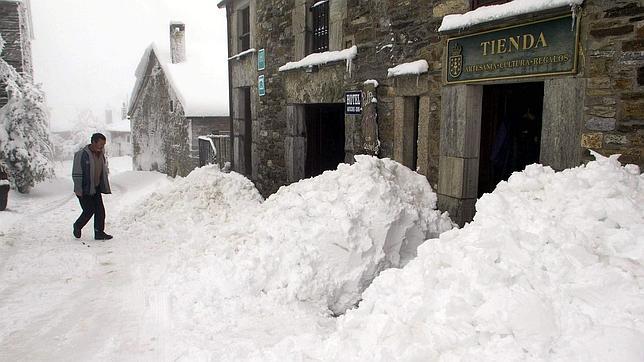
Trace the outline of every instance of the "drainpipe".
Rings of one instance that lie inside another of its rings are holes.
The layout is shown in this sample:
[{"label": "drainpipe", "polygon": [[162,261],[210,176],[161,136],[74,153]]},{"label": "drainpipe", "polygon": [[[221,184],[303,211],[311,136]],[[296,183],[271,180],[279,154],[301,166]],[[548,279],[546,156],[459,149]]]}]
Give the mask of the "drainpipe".
[{"label": "drainpipe", "polygon": [[[231,170],[235,169],[234,151],[235,145],[234,140],[235,142],[234,121],[233,108],[232,85],[233,87],[232,78],[232,69],[231,62],[232,61],[228,60],[228,76],[229,88],[228,92],[229,100],[229,112],[230,134],[230,154]],[[232,57],[231,50],[232,37],[231,28],[231,24],[232,10],[234,7],[234,0],[230,0],[226,5],[227,31],[227,39],[228,57]]]}]

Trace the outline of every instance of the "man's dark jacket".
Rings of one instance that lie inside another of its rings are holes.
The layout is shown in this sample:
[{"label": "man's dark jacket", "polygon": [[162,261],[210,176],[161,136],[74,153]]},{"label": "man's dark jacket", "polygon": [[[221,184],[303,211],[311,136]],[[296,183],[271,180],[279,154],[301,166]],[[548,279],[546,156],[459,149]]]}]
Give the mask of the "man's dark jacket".
[{"label": "man's dark jacket", "polygon": [[108,178],[108,166],[104,155],[102,152],[98,161],[103,163],[102,171],[98,185],[93,182],[92,177],[95,167],[95,160],[89,147],[89,144],[75,154],[74,159],[72,173],[72,177],[74,184],[74,193],[82,193],[83,196],[88,195],[94,195],[96,192],[96,188],[99,187],[100,192],[106,194],[110,194],[111,190]]}]

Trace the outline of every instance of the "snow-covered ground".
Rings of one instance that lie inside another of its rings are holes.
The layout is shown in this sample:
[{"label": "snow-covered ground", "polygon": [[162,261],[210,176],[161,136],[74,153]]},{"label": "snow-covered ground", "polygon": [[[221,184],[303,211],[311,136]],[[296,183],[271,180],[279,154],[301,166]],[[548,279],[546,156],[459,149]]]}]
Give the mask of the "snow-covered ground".
[{"label": "snow-covered ground", "polygon": [[446,216],[435,210],[436,197],[425,179],[394,162],[363,156],[353,166],[341,165],[338,170],[285,187],[264,201],[249,181],[236,173],[225,174],[212,167],[200,168],[185,178],[170,179],[159,173],[131,171],[130,158],[110,159],[113,195],[105,195],[107,231],[116,237],[108,242],[92,241],[91,226],[85,228],[82,243],[71,235],[71,224],[80,212],[70,181],[70,162],[57,165],[57,179],[37,186],[29,196],[10,192],[8,210],[0,213],[0,360],[379,360],[478,360],[599,360],[644,361],[644,178],[636,166],[621,167],[614,158],[600,158],[586,166],[558,173],[536,164],[517,174],[478,201],[476,220],[462,229],[454,229]]}]

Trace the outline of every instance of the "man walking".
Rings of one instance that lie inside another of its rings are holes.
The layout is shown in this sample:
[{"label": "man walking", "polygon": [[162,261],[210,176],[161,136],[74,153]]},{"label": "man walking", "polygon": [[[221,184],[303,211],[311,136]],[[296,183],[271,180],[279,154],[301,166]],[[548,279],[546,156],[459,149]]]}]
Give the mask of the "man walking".
[{"label": "man walking", "polygon": [[104,232],[105,220],[105,211],[101,194],[110,194],[111,191],[108,179],[108,169],[106,159],[103,151],[106,143],[106,137],[100,133],[96,133],[91,136],[91,143],[80,150],[75,154],[73,163],[72,176],[74,184],[74,192],[78,198],[82,209],[82,213],[73,225],[73,233],[76,238],[81,238],[81,230],[89,221],[94,215],[94,235],[96,240],[108,240],[113,238]]}]

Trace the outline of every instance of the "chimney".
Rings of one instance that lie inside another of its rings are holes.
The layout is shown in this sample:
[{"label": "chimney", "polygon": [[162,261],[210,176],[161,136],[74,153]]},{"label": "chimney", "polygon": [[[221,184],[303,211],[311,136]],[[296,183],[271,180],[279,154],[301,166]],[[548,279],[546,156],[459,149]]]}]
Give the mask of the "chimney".
[{"label": "chimney", "polygon": [[181,22],[170,22],[170,40],[171,56],[171,60],[173,64],[184,62],[186,57],[185,52],[185,24]]},{"label": "chimney", "polygon": [[112,110],[111,109],[107,109],[105,112],[105,123],[107,124],[111,124],[113,120]]}]

